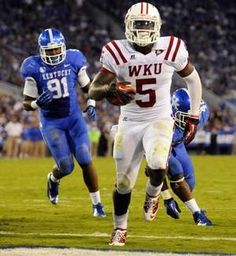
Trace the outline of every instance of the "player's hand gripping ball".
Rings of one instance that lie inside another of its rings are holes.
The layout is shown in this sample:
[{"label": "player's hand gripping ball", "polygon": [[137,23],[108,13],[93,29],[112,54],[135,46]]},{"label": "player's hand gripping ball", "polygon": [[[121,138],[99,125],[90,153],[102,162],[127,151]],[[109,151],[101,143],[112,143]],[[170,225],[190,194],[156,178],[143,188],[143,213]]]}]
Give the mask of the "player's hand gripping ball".
[{"label": "player's hand gripping ball", "polygon": [[129,103],[134,99],[135,91],[131,84],[124,83],[120,82],[115,82],[117,83],[112,83],[108,92],[106,98],[110,104],[120,106],[125,105]]}]

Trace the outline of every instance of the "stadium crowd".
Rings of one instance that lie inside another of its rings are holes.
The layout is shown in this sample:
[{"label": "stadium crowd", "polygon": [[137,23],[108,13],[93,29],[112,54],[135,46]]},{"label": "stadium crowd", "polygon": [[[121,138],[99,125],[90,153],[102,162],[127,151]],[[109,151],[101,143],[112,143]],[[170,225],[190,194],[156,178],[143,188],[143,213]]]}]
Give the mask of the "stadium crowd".
[{"label": "stadium crowd", "polygon": [[[56,27],[60,29],[67,39],[67,48],[79,48],[85,54],[89,61],[88,71],[91,77],[100,68],[99,58],[102,46],[106,42],[110,41],[112,37],[110,23],[103,26],[97,24],[96,19],[91,16],[88,2],[112,15],[122,26],[125,12],[135,1],[101,1],[91,0],[87,1],[79,0],[64,0],[59,2],[51,0],[46,1],[42,0],[36,2],[32,0],[2,0],[0,4],[1,11],[0,24],[0,81],[6,81],[22,88],[23,82],[19,70],[21,63],[27,56],[37,53],[37,39],[40,32],[47,27]],[[224,2],[217,0],[201,1],[173,0],[161,0],[157,2],[163,21],[162,35],[173,34],[182,38],[187,42],[192,61],[198,69],[205,87],[226,98],[236,98],[235,80],[236,66],[236,46],[234,42],[236,38],[235,29],[235,17],[236,8],[232,0]],[[0,95],[0,154],[9,157],[23,157],[44,155],[48,153],[42,145],[42,138],[39,133],[37,119],[34,113],[27,113],[23,111],[21,102],[8,95]],[[94,139],[95,155],[110,155],[112,141],[109,134],[110,127],[118,122],[119,108],[109,105],[106,100],[97,103],[98,120],[97,124],[88,122],[91,134]],[[215,134],[223,130],[228,130],[235,126],[234,117],[230,116],[225,105],[221,104],[218,109],[212,110],[211,121],[206,129]],[[99,135],[93,135],[97,127]],[[79,99],[83,107],[83,99]]]}]

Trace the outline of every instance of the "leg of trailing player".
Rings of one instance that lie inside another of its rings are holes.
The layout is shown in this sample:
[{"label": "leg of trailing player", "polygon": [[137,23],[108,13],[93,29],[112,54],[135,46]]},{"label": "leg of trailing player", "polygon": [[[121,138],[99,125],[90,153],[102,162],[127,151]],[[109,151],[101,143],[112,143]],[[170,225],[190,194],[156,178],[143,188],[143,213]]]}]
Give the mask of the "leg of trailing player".
[{"label": "leg of trailing player", "polygon": [[[164,180],[161,192],[161,197],[163,198],[164,202],[164,207],[165,205],[167,215],[168,215],[175,219],[179,219],[181,211],[178,204],[174,199],[170,190],[167,183],[167,178],[164,179],[166,180]],[[145,174],[148,178],[149,176],[148,171],[148,167],[146,166],[145,170]]]},{"label": "leg of trailing player", "polygon": [[168,186],[166,178],[165,177],[165,181],[164,181],[161,193],[161,195],[164,201],[164,207],[165,205],[167,215],[168,215],[175,219],[179,219],[181,211],[178,204],[174,199],[170,190]]},{"label": "leg of trailing player", "polygon": [[51,203],[55,204],[58,202],[58,198],[60,179],[68,175],[74,170],[73,154],[82,168],[84,181],[89,191],[91,200],[93,204],[93,215],[96,217],[105,217],[105,214],[103,206],[101,203],[100,193],[98,189],[98,181],[96,171],[92,164],[91,159],[88,136],[86,130],[83,131],[80,125],[80,132],[78,132],[78,128],[80,123],[80,119],[76,119],[71,128],[70,134],[66,134],[63,130],[55,127],[55,123],[53,127],[49,125],[43,128],[42,129],[42,133],[45,140],[56,162],[52,172],[48,174],[47,191]]},{"label": "leg of trailing player", "polygon": [[200,209],[194,197],[193,196],[192,191],[195,185],[194,169],[193,168],[192,162],[189,156],[183,143],[172,148],[172,152],[169,159],[169,164],[168,173],[171,187],[174,192],[186,206],[189,209],[193,216],[194,221],[197,225],[202,226],[211,226],[212,222],[208,219],[204,211]]}]

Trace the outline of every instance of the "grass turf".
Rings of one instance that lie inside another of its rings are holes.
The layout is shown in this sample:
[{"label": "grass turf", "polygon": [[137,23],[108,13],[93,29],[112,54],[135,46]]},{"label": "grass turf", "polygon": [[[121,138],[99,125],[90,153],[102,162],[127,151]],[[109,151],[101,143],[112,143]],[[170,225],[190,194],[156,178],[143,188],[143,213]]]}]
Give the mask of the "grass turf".
[{"label": "grass turf", "polygon": [[[106,209],[107,217],[103,219],[92,218],[92,208],[88,192],[82,180],[82,175],[78,166],[70,176],[65,177],[61,182],[59,205],[51,205],[46,196],[46,177],[53,163],[52,159],[8,160],[4,159],[0,160],[0,247],[33,246],[43,246],[112,249],[107,243],[112,229],[112,193],[115,175],[113,158],[95,158],[94,161],[99,177],[101,196]],[[181,219],[175,220],[167,216],[162,201],[157,219],[149,223],[145,222],[142,215],[142,209],[145,192],[146,178],[142,166],[135,189],[133,190],[129,216],[127,245],[118,249],[133,250],[146,250],[162,252],[175,252],[236,253],[236,217],[235,213],[236,207],[235,189],[236,171],[236,156],[193,156],[197,182],[194,194],[200,207],[207,210],[207,214],[215,225],[211,227],[200,227],[195,225],[191,215],[181,202],[177,200],[182,210]]]}]

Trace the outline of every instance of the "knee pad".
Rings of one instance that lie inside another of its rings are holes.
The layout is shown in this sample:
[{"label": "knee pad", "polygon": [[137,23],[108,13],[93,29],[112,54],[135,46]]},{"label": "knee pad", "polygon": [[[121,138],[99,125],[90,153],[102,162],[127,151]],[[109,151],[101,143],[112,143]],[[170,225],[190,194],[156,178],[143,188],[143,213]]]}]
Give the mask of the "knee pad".
[{"label": "knee pad", "polygon": [[183,176],[184,175],[178,175],[169,177],[171,179],[169,179],[171,187],[173,188],[171,189],[178,189],[179,187],[179,183],[183,182],[185,179]]},{"label": "knee pad", "polygon": [[155,186],[159,186],[163,182],[166,175],[166,169],[152,169],[149,167],[147,167],[147,172],[150,178],[150,181],[151,185]]},{"label": "knee pad", "polygon": [[130,193],[132,189],[131,184],[129,179],[126,175],[122,175],[122,177],[119,177],[118,176],[116,185],[117,191],[120,194],[126,194]]},{"label": "knee pad", "polygon": [[72,157],[68,157],[60,159],[60,161],[58,163],[58,168],[61,173],[65,175],[67,175],[71,173],[73,171],[74,167],[74,163]]}]

